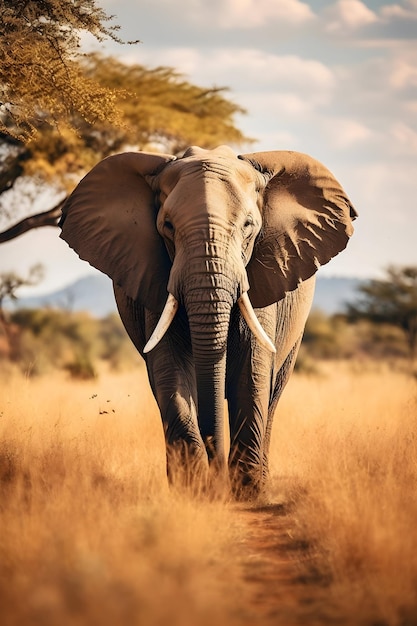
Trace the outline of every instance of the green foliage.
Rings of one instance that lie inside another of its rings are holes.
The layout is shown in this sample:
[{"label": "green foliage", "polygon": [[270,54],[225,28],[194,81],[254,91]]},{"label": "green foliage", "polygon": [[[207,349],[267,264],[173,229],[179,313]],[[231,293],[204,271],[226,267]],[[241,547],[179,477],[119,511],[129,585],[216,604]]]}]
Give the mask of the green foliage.
[{"label": "green foliage", "polygon": [[386,279],[372,280],[359,288],[362,297],[354,304],[348,306],[348,316],[351,321],[368,320],[376,324],[389,324],[402,330],[407,340],[410,356],[414,358],[417,347],[417,267],[397,267],[391,266],[386,271]]},{"label": "green foliage", "polygon": [[67,370],[74,378],[88,378],[95,377],[97,372],[97,363],[102,360],[106,361],[112,369],[121,369],[140,360],[126,333],[118,316],[114,314],[100,320],[95,319],[86,313],[69,313],[64,311],[44,309],[29,310],[25,309],[11,315],[12,339],[9,351],[0,352],[0,359],[16,361],[22,370],[31,375],[42,374],[54,368]]},{"label": "green foliage", "polygon": [[363,355],[368,355],[375,359],[406,359],[408,355],[408,347],[404,335],[399,328],[394,325],[385,323],[376,324],[368,320],[362,320],[354,324],[350,324],[355,337],[357,346],[356,353]]},{"label": "green foliage", "polygon": [[39,264],[35,264],[29,271],[28,275],[24,277],[18,275],[14,272],[10,272],[0,273],[0,352],[2,349],[4,353],[8,354],[12,351],[15,339],[13,327],[7,314],[4,309],[4,302],[7,300],[17,301],[17,293],[22,286],[35,285],[39,283],[43,276],[43,267]]},{"label": "green foliage", "polygon": [[110,366],[113,370],[119,370],[129,364],[141,362],[141,360],[127,335],[118,313],[112,313],[98,322],[99,326],[100,358],[108,362]]}]

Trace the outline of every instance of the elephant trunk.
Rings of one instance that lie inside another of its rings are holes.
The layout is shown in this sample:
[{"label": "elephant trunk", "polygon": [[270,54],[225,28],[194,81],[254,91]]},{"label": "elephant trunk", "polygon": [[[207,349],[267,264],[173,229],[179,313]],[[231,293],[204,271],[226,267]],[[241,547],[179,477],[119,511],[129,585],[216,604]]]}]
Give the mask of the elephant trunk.
[{"label": "elephant trunk", "polygon": [[192,277],[187,282],[187,291],[182,295],[189,322],[198,395],[198,416],[200,432],[205,443],[209,457],[221,466],[224,464],[224,439],[223,428],[227,345],[231,309],[236,301],[240,283],[235,277],[227,276],[225,270],[221,272],[212,272]]},{"label": "elephant trunk", "polygon": [[240,295],[249,288],[246,272],[238,249],[230,245],[230,237],[214,226],[204,233],[204,240],[200,237],[191,237],[177,252],[168,283],[168,291],[174,295],[185,308],[189,324],[197,390],[199,428],[210,459],[220,467],[225,464],[224,443],[224,411],[227,344],[231,312]]}]

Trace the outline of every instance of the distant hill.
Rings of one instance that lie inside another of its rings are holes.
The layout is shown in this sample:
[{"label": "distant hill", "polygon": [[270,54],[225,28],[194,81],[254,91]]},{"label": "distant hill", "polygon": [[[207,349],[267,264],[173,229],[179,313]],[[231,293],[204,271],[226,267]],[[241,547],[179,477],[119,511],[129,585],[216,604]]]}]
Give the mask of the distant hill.
[{"label": "distant hill", "polygon": [[112,282],[107,276],[98,274],[97,276],[86,276],[59,290],[43,295],[19,298],[17,302],[8,304],[8,309],[37,308],[51,308],[66,309],[70,311],[88,311],[94,316],[100,318],[117,311],[113,293]]},{"label": "distant hill", "polygon": [[[26,308],[40,308],[45,307],[66,309],[72,311],[87,311],[96,317],[103,317],[116,310],[111,280],[103,275],[84,277],[57,291],[45,295],[22,298],[15,303],[9,303],[7,309],[12,310]],[[354,301],[357,296],[357,289],[362,280],[354,278],[336,278],[318,277],[313,307],[319,309],[328,314],[333,314],[337,312],[343,312],[345,303]]]}]

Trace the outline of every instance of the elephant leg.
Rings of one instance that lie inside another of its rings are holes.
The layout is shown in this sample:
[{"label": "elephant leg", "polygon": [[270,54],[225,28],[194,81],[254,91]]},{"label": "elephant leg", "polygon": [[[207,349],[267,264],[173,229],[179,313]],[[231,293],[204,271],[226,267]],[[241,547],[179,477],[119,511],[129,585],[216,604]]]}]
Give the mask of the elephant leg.
[{"label": "elephant leg", "polygon": [[257,399],[252,398],[250,393],[242,394],[239,400],[229,399],[230,441],[229,466],[230,481],[233,493],[237,499],[252,499],[260,495],[265,483],[265,474],[263,466],[265,455],[263,449],[266,430],[267,416],[267,403]]},{"label": "elephant leg", "polygon": [[143,356],[143,349],[158,321],[159,315],[146,310],[124,294],[119,288],[115,286],[115,296],[121,318],[130,337],[135,346],[145,359],[150,384],[160,411],[165,437],[167,456],[167,472],[170,482],[186,485],[197,482],[196,477],[205,475],[208,467],[207,453],[198,426],[196,407],[196,384],[189,335],[188,324],[185,315],[179,312],[162,340],[149,354]]},{"label": "elephant leg", "polygon": [[295,366],[296,361],[302,338],[302,334],[293,347],[276,374],[271,396],[269,403],[267,423],[265,434],[263,451],[264,457],[263,462],[264,480],[266,481],[269,475],[269,454],[271,435],[274,415],[277,407],[278,402]]},{"label": "elephant leg", "polygon": [[[264,451],[265,441],[267,436],[268,412],[271,393],[271,374],[273,367],[273,356],[264,348],[259,345],[245,325],[238,312],[234,312],[231,322],[231,331],[229,341],[229,362],[227,372],[227,386],[226,393],[228,402],[230,434],[229,473],[234,496],[240,499],[251,499],[261,494],[265,484],[265,476],[264,463],[267,456]],[[273,305],[263,311],[256,311],[262,325],[268,334],[274,338],[275,328],[276,309]]]},{"label": "elephant leg", "polygon": [[269,355],[259,355],[247,344],[244,349],[252,355],[250,359],[242,353],[242,359],[245,365],[235,371],[234,376],[230,378],[230,386],[236,390],[228,394],[229,408],[230,434],[231,442],[229,460],[229,467],[233,489],[236,497],[246,499],[259,496],[266,486],[269,476],[269,451],[274,414],[279,400],[294,368],[302,336],[301,335],[275,374],[272,367],[267,373],[259,364],[259,358],[264,359]]},{"label": "elephant leg", "polygon": [[[165,437],[167,453],[167,471],[170,482],[189,486],[192,484],[199,488],[198,482],[204,478],[208,469],[208,459],[206,449],[198,427],[196,384],[190,342],[185,328],[186,322],[181,315],[177,315],[166,335],[152,351],[146,355],[146,363],[150,383],[161,414]],[[151,335],[159,317],[148,312],[146,336]]]}]

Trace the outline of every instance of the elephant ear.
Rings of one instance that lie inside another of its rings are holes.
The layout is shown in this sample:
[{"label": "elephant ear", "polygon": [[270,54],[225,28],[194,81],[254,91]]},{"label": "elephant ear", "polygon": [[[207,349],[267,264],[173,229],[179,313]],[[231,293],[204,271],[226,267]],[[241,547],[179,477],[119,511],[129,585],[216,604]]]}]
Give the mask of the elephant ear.
[{"label": "elephant ear", "polygon": [[166,288],[171,264],[164,244],[156,229],[156,210],[153,192],[146,179],[174,158],[172,156],[130,152],[111,156],[98,163],[81,181],[63,206],[61,222],[62,231],[60,236],[76,251],[81,258],[109,276],[130,297],[155,312],[162,312],[167,296]]},{"label": "elephant ear", "polygon": [[255,245],[247,270],[250,287],[250,298],[254,307],[263,307],[278,301],[288,292],[296,289],[300,282],[309,278],[324,264],[344,249],[353,231],[352,222],[357,214],[342,188],[331,173],[320,163],[307,155],[289,151],[274,151],[242,155],[238,157],[249,162],[269,179],[264,192],[262,212],[263,226]]}]

